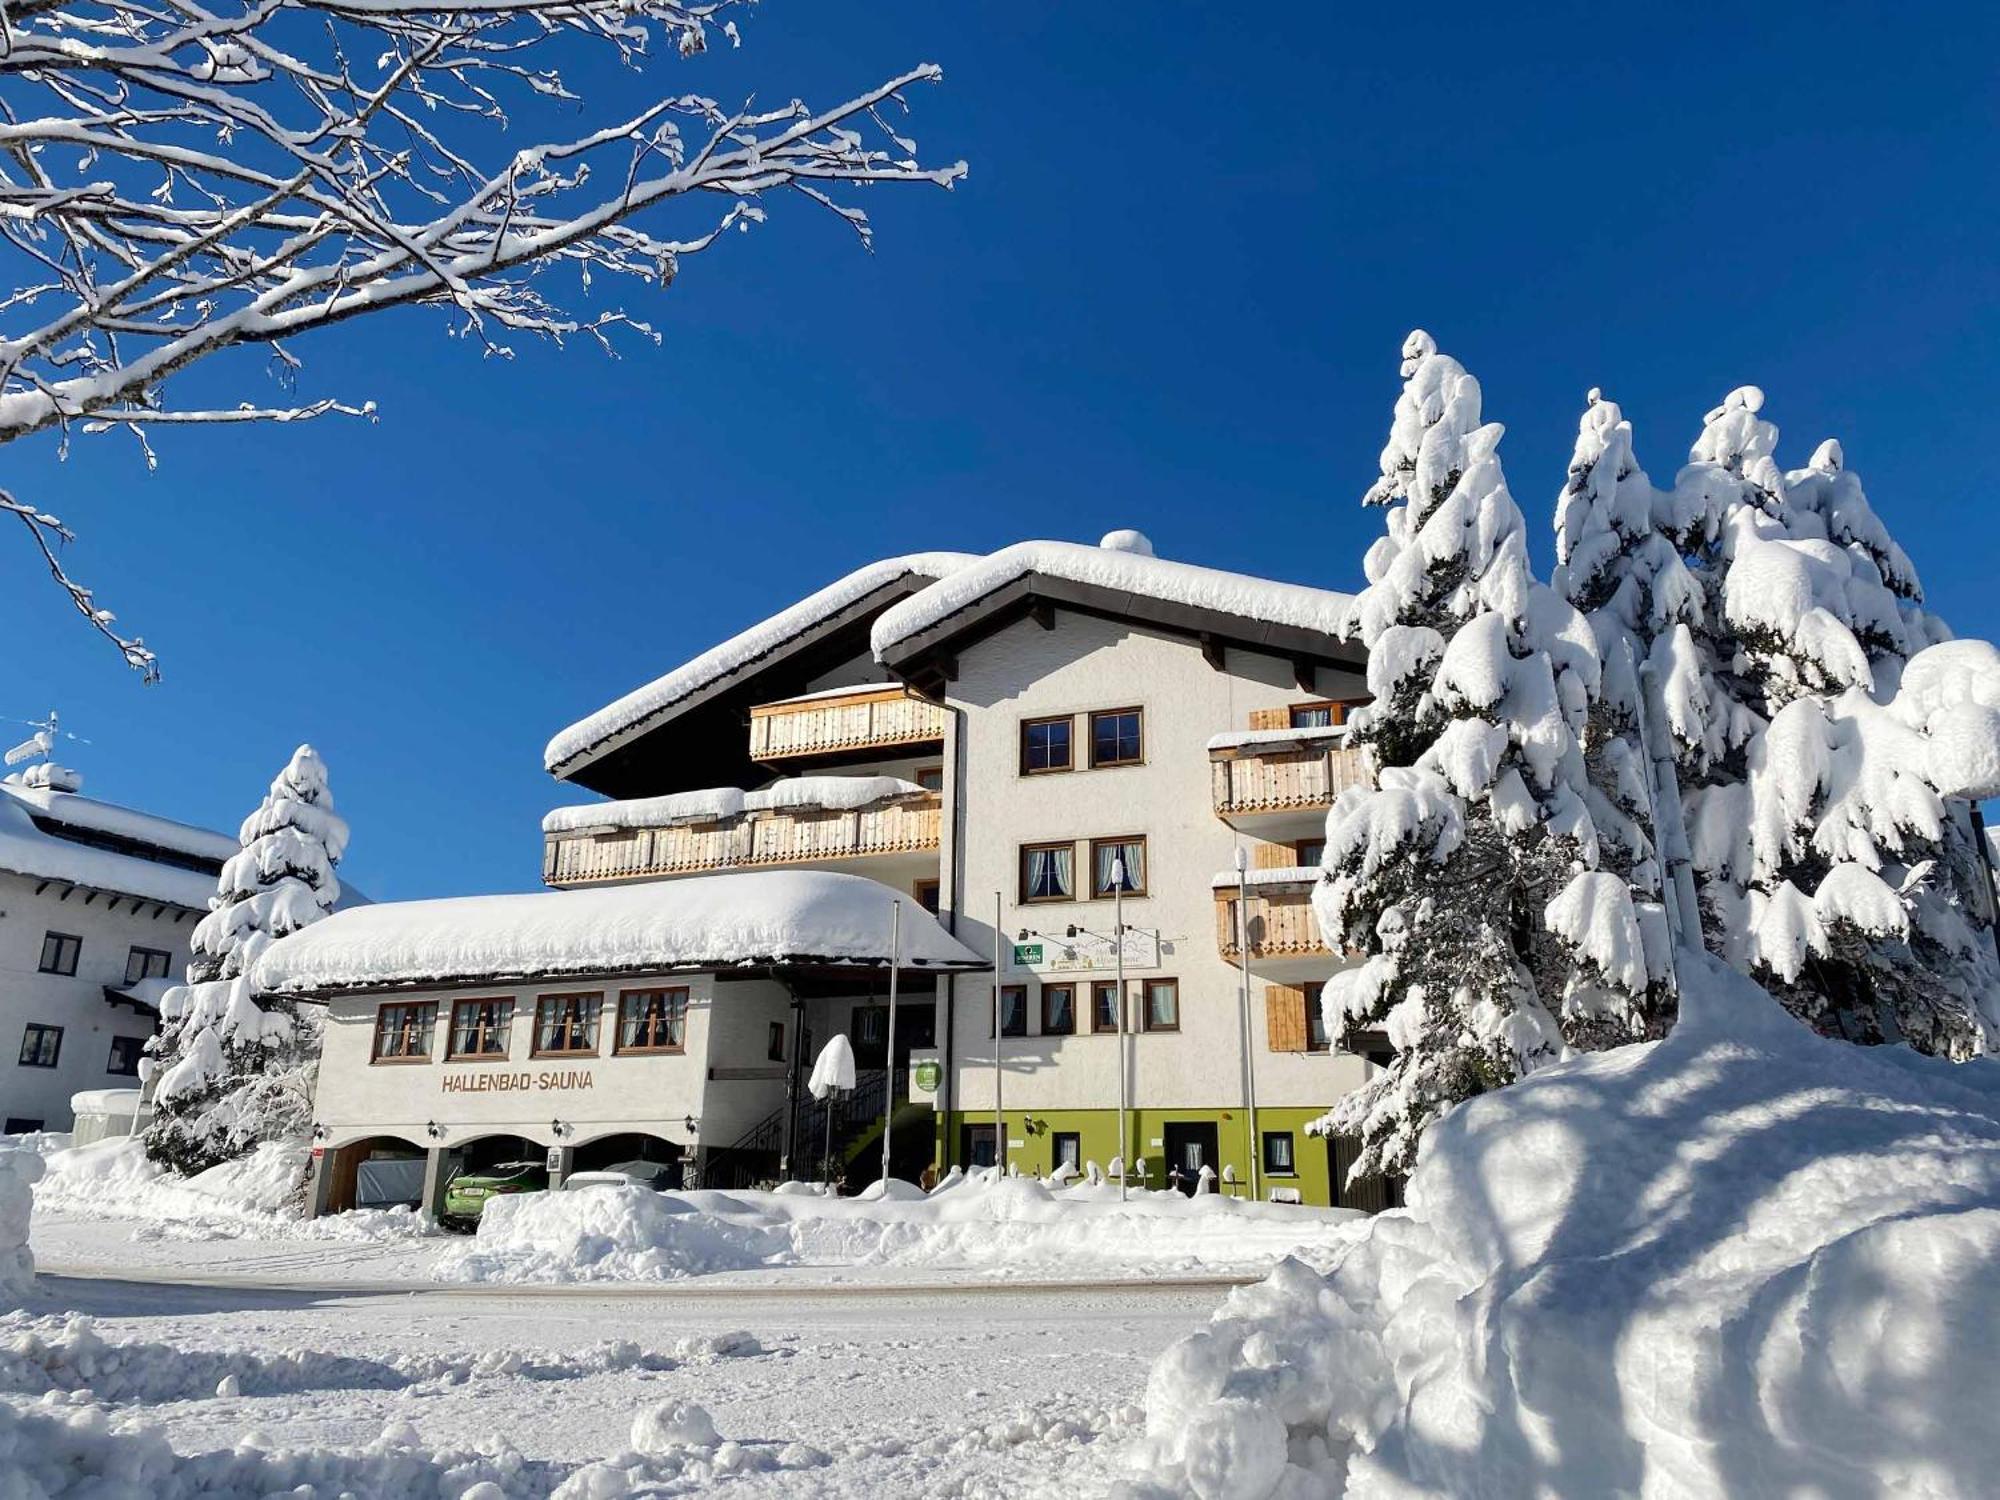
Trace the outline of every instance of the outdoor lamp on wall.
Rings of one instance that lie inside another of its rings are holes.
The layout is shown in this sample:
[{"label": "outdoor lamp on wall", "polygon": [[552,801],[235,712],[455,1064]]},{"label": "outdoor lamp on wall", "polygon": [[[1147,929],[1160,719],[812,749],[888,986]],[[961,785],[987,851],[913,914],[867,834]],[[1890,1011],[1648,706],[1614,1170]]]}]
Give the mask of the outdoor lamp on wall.
[{"label": "outdoor lamp on wall", "polygon": [[429,1120],[426,1129],[427,1136],[431,1139],[441,1139],[444,1133],[443,1128],[434,1120]]},{"label": "outdoor lamp on wall", "polygon": [[688,1133],[692,1135],[698,1133],[698,1122],[689,1114],[684,1120],[684,1124]]},{"label": "outdoor lamp on wall", "polygon": [[327,1129],[322,1123],[316,1122],[311,1127],[311,1137],[316,1141],[323,1141],[327,1135]]},{"label": "outdoor lamp on wall", "polygon": [[1078,936],[1078,927],[1073,923],[1067,926],[1066,931],[1066,937],[1073,939]]},{"label": "outdoor lamp on wall", "polygon": [[560,1138],[564,1132],[564,1127],[560,1119],[553,1119],[551,1123],[551,1132],[555,1137]]}]

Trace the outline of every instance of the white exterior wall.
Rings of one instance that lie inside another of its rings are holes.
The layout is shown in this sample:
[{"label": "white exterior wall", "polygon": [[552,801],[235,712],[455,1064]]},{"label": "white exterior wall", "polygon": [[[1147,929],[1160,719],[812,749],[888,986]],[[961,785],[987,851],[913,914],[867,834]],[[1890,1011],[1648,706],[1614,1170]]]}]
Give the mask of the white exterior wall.
[{"label": "white exterior wall", "polygon": [[[754,1067],[765,1059],[768,1021],[788,1019],[788,997],[778,984],[764,980],[718,980],[701,974],[335,998],[329,1005],[314,1112],[328,1149],[375,1135],[399,1136],[419,1146],[461,1147],[483,1135],[518,1135],[542,1145],[580,1146],[597,1137],[631,1131],[652,1134],[683,1145],[726,1148],[782,1102],[783,1078],[709,1081],[708,1067]],[[620,990],[683,987],[689,991],[684,1053],[615,1055],[617,997]],[[599,991],[604,995],[595,1055],[532,1057],[534,1009],[538,996]],[[515,1001],[506,1059],[446,1061],[454,1001],[504,997]],[[439,1007],[427,1062],[375,1061],[372,1056],[376,1016],[382,1004],[427,1002]],[[482,1092],[445,1086],[450,1080],[526,1074],[528,1087]],[[445,1130],[441,1140],[427,1135],[432,1120]],[[692,1139],[683,1121],[690,1115],[698,1124]],[[551,1126],[559,1119],[565,1127],[559,1143]]]},{"label": "white exterior wall", "polygon": [[[1149,894],[1124,901],[1126,924],[1160,931],[1161,966],[1127,975],[1178,978],[1181,1030],[1131,1036],[1131,1104],[1148,1108],[1228,1107],[1241,1099],[1244,1081],[1239,972],[1217,949],[1212,877],[1232,867],[1240,836],[1213,814],[1208,738],[1246,726],[1250,709],[1366,694],[1361,676],[1322,669],[1314,693],[1298,688],[1289,662],[1231,650],[1223,672],[1208,666],[1196,641],[1060,609],[1052,631],[1025,619],[963,649],[947,702],[965,711],[964,814],[956,824],[966,841],[961,863],[947,849],[945,869],[963,868],[966,887],[958,936],[978,953],[992,952],[994,893],[999,892],[1007,945],[1025,928],[1060,935],[1069,923],[1109,934],[1114,917],[1111,900],[1022,904],[1017,901],[1020,845],[1075,839],[1077,890],[1088,892],[1090,837],[1146,836]],[[1078,982],[1078,1033],[1041,1037],[1040,977],[1011,971],[1003,982],[1027,984],[1029,1036],[1002,1041],[1004,1104],[1010,1109],[1116,1108],[1116,1036],[1089,1034],[1089,974],[1053,976]],[[1343,1054],[1273,1053],[1267,1046],[1265,984],[1328,977],[1335,963],[1290,962],[1253,974],[1250,1007],[1259,1105],[1323,1108],[1365,1079],[1368,1064]],[[992,981],[978,974],[959,979],[954,1036],[954,1110],[992,1109]],[[1133,706],[1144,709],[1144,760],[1141,765],[1089,770],[1089,711]],[[1021,720],[1073,714],[1073,771],[1024,777],[1018,768]]]},{"label": "white exterior wall", "polygon": [[[115,898],[74,888],[66,901],[55,883],[36,896],[37,879],[0,874],[0,1125],[8,1118],[43,1121],[43,1129],[68,1130],[72,1123],[70,1096],[84,1090],[138,1086],[137,1077],[108,1071],[112,1037],[147,1038],[155,1028],[152,1017],[106,1003],[103,987],[123,984],[130,948],[138,946],[172,953],[171,978],[184,976],[189,939],[198,915],[169,905],[153,916],[158,904]],[[64,1030],[56,1068],[23,1066],[18,1061],[27,1024],[57,1025]],[[38,973],[44,936],[51,930],[78,936],[83,941],[75,977]]]}]

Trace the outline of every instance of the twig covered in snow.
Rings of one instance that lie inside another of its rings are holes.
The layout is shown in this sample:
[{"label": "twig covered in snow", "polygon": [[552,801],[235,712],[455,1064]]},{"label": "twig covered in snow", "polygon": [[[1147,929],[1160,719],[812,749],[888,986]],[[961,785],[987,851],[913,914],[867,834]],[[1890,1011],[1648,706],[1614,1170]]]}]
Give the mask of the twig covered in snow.
[{"label": "twig covered in snow", "polygon": [[[865,184],[915,182],[950,187],[966,167],[921,164],[914,143],[888,122],[912,85],[937,79],[935,65],[916,66],[833,106],[729,104],[695,94],[670,95],[589,127],[559,127],[551,107],[581,104],[557,64],[590,45],[637,67],[660,42],[683,59],[705,52],[716,30],[735,44],[734,0],[233,0],[217,7],[188,0],[25,0],[0,12],[0,235],[13,263],[0,310],[0,443],[51,429],[127,430],[145,447],[148,426],[372,415],[372,404],[318,400],[169,410],[162,390],[170,376],[232,346],[265,345],[287,384],[300,366],[289,344],[298,335],[389,307],[424,304],[449,310],[455,332],[504,357],[514,338],[589,339],[608,349],[622,331],[659,340],[647,324],[616,308],[566,312],[544,273],[566,265],[585,291],[603,274],[665,286],[686,259],[763,217],[766,200],[788,191],[829,210],[867,244],[871,225],[842,195]],[[137,668],[151,672],[152,654],[120,636],[56,564],[48,542],[61,526],[29,522],[61,583]]]}]

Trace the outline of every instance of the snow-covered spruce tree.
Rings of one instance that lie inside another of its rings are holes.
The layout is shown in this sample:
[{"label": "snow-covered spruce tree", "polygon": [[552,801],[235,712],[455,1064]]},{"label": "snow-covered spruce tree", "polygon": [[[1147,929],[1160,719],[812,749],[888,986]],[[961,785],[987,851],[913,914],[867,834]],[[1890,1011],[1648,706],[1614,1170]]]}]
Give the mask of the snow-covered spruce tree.
[{"label": "snow-covered spruce tree", "polygon": [[1929,726],[1937,707],[1925,673],[1911,702],[1897,695],[1912,657],[1947,633],[1924,609],[1916,570],[1877,516],[1835,442],[1822,443],[1805,469],[1779,473],[1776,428],[1761,417],[1762,393],[1746,386],[1712,412],[1674,491],[1707,611],[1698,629],[1710,723],[1724,727],[1705,744],[1682,744],[1694,858],[1708,943],[1819,1031],[1859,1041],[1905,1040],[1925,1051],[1963,1057],[1992,1047],[1997,982],[1983,874],[1962,786],[1933,768]]},{"label": "snow-covered spruce tree", "polygon": [[1368,755],[1375,786],[1346,792],[1329,815],[1325,871],[1313,898],[1324,932],[1366,956],[1327,985],[1328,1022],[1346,1034],[1380,1027],[1394,1050],[1391,1066],[1327,1115],[1321,1127],[1361,1138],[1355,1176],[1409,1170],[1424,1126],[1450,1106],[1560,1057],[1567,1045],[1594,1047],[1644,1034],[1642,997],[1657,972],[1624,878],[1595,868],[1599,845],[1589,809],[1581,733],[1600,678],[1595,642],[1583,616],[1530,574],[1524,521],[1507,488],[1497,452],[1502,427],[1482,422],[1479,384],[1419,330],[1404,345],[1403,390],[1369,503],[1388,507],[1386,532],[1364,560],[1368,586],[1353,603],[1344,630],[1368,647],[1371,706],[1355,714],[1349,740]]},{"label": "snow-covered spruce tree", "polygon": [[261,1141],[304,1137],[310,1118],[313,1079],[319,1054],[319,1020],[293,1000],[259,997],[250,980],[257,958],[271,942],[327,916],[340,896],[334,869],[347,841],[347,825],[334,811],[324,764],[311,746],[300,746],[240,831],[241,851],[224,864],[209,913],[193,931],[189,983],[162,996],[162,1030],[149,1047],[154,1114],[144,1137],[148,1156],[186,1175],[244,1155]]}]

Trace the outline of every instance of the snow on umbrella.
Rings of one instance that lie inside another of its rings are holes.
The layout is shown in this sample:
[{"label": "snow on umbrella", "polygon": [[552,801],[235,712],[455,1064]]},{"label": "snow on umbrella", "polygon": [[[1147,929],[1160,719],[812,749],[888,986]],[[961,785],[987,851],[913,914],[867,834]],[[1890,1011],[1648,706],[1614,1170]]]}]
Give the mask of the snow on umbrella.
[{"label": "snow on umbrella", "polygon": [[834,1091],[852,1091],[856,1085],[856,1066],[851,1046],[846,1034],[835,1034],[819,1053],[808,1083],[808,1090],[816,1100],[823,1100]]}]

